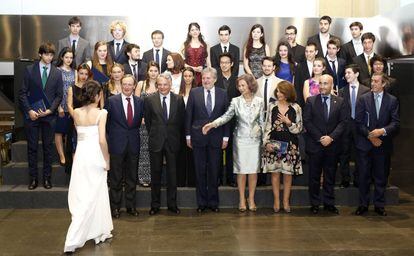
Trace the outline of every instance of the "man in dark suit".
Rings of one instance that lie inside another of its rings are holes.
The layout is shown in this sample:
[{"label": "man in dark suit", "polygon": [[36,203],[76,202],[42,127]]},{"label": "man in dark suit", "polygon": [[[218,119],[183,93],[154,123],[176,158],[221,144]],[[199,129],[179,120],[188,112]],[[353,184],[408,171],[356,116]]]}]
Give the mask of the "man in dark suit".
[{"label": "man in dark suit", "polygon": [[185,105],[182,96],[175,94],[171,92],[171,85],[172,83],[170,74],[161,74],[157,79],[156,84],[158,92],[145,99],[145,122],[149,137],[149,146],[151,170],[151,208],[148,214],[153,215],[158,213],[161,205],[161,178],[163,159],[165,156],[167,171],[167,204],[168,210],[179,215],[180,211],[178,208],[176,200],[177,194],[177,187],[176,160],[181,147],[181,133],[184,125],[185,109]]},{"label": "man in dark suit", "polygon": [[330,26],[332,21],[331,17],[327,16],[322,16],[319,20],[319,33],[313,36],[309,37],[307,43],[308,43],[312,42],[316,44],[318,52],[316,57],[320,57],[324,58],[326,56],[327,52],[327,43],[330,39],[335,38],[339,39],[339,38],[329,33]]},{"label": "man in dark suit", "polygon": [[323,185],[323,199],[324,209],[335,214],[339,214],[338,210],[335,206],[335,198],[334,194],[335,176],[337,160],[341,149],[341,138],[346,126],[348,109],[346,108],[342,98],[336,96],[331,93],[333,85],[333,79],[330,75],[326,74],[321,76],[319,83],[320,85],[320,94],[308,98],[305,106],[303,115],[304,125],[307,131],[306,144],[306,151],[309,156],[309,195],[311,207],[310,211],[316,215],[319,211],[319,206],[321,202],[320,193],[320,180],[322,169],[324,174]]},{"label": "man in dark suit", "polygon": [[110,32],[113,37],[112,41],[107,42],[108,47],[108,51],[111,56],[113,61],[120,64],[125,64],[128,60],[127,56],[125,54],[125,49],[126,47],[129,43],[124,39],[126,34],[126,25],[123,21],[119,21],[117,20],[112,22],[110,28]]},{"label": "man in dark suit", "polygon": [[363,47],[363,53],[353,58],[353,63],[358,65],[360,69],[359,80],[359,82],[362,82],[368,79],[370,79],[372,73],[370,64],[370,60],[375,56],[377,56],[374,52],[375,35],[369,32],[363,34],[361,38]]},{"label": "man in dark suit", "polygon": [[229,42],[231,33],[231,28],[226,25],[222,25],[218,30],[220,42],[221,43],[217,44],[210,48],[210,56],[211,66],[217,70],[220,70],[220,55],[224,53],[228,53],[231,55],[233,62],[232,68],[232,72],[233,76],[237,77],[239,73],[240,55],[240,48],[234,45]]},{"label": "man in dark suit", "polygon": [[387,180],[386,170],[387,164],[390,160],[393,144],[393,137],[398,132],[400,124],[399,113],[399,104],[397,98],[383,90],[387,82],[385,74],[374,74],[371,79],[371,92],[361,96],[356,105],[356,116],[355,118],[357,127],[358,137],[356,141],[356,147],[358,150],[357,158],[358,157],[360,166],[359,171],[359,206],[355,213],[361,215],[367,212],[370,201],[370,184],[373,179],[375,185],[373,203],[377,214],[381,216],[386,216],[387,214],[384,207],[385,203],[385,195]]},{"label": "man in dark suit", "polygon": [[128,44],[125,49],[125,53],[128,57],[128,61],[124,64],[123,64],[125,72],[125,74],[129,74],[133,75],[136,81],[140,81],[145,80],[146,76],[146,74],[147,64],[140,59],[140,48],[138,45],[134,44]]},{"label": "man in dark suit", "polygon": [[289,25],[285,30],[285,37],[289,44],[290,45],[294,61],[297,63],[300,63],[305,61],[305,47],[301,45],[296,42],[297,29],[294,25]]},{"label": "man in dark suit", "polygon": [[69,36],[59,40],[58,45],[58,54],[63,48],[67,47],[71,48],[74,54],[74,62],[76,67],[79,65],[88,61],[91,59],[91,48],[89,42],[83,38],[79,35],[82,25],[80,18],[76,16],[69,19],[68,24],[70,32]]},{"label": "man in dark suit", "polygon": [[[339,161],[340,164],[339,167],[342,179],[340,187],[344,188],[349,187],[350,183],[350,173],[349,162],[351,158],[351,152],[356,152],[355,145],[357,137],[355,121],[355,113],[356,103],[361,96],[371,91],[370,89],[364,85],[358,82],[359,71],[359,67],[355,64],[351,64],[346,67],[345,72],[345,77],[347,82],[347,86],[346,86],[339,91],[339,97],[343,97],[344,102],[348,109],[348,116],[352,117],[350,118],[344,133],[343,138],[343,150],[340,156]],[[354,186],[358,187],[358,172],[359,164],[356,158],[355,167],[353,175],[353,182]]]},{"label": "man in dark suit", "polygon": [[145,52],[144,52],[142,60],[143,62],[148,63],[149,61],[153,61],[159,64],[160,68],[160,73],[164,73],[167,69],[167,65],[166,63],[167,57],[171,52],[164,48],[163,47],[164,34],[161,30],[156,30],[151,33],[151,36],[153,44],[153,48]]},{"label": "man in dark suit", "polygon": [[206,135],[202,135],[202,127],[206,124],[213,121],[225,113],[229,104],[227,94],[223,89],[214,86],[217,78],[217,73],[215,69],[207,67],[202,72],[202,87],[198,87],[191,90],[188,100],[186,110],[185,130],[187,146],[193,148],[197,185],[196,183],[197,203],[198,205],[197,212],[201,213],[208,207],[214,212],[219,212],[218,176],[222,150],[227,147],[229,135],[229,128],[227,124],[211,131]]},{"label": "man in dark suit", "polygon": [[327,73],[331,75],[333,77],[334,81],[334,91],[338,92],[338,91],[346,85],[346,81],[344,76],[346,63],[344,59],[338,57],[338,53],[340,50],[340,42],[339,40],[334,38],[329,40],[327,46],[328,47],[327,54],[325,58],[327,66],[326,69]]},{"label": "man in dark suit", "polygon": [[304,104],[305,104],[304,100],[303,91],[304,82],[312,76],[313,68],[313,62],[318,52],[316,44],[311,42],[306,45],[305,50],[305,55],[306,59],[305,61],[298,64],[295,68],[295,76],[294,83],[297,96],[297,100],[299,105],[303,108]]},{"label": "man in dark suit", "polygon": [[144,108],[143,100],[133,94],[137,83],[132,75],[126,75],[121,79],[122,93],[110,97],[105,106],[108,112],[107,128],[108,140],[108,146],[110,155],[109,190],[110,199],[112,214],[113,218],[119,218],[122,199],[123,195],[122,182],[125,181],[125,185],[124,194],[127,213],[133,216],[139,216],[135,208],[136,204],[136,194],[137,172],[139,153],[139,147],[140,143],[139,130],[142,121]]},{"label": "man in dark suit", "polygon": [[25,68],[23,83],[19,91],[19,103],[22,110],[26,117],[24,121],[25,129],[27,140],[28,160],[30,180],[28,189],[33,191],[38,185],[38,169],[37,165],[38,159],[37,155],[39,136],[39,131],[41,131],[43,148],[43,186],[47,189],[52,188],[51,179],[51,175],[52,169],[51,165],[52,161],[52,151],[56,118],[56,111],[61,102],[63,95],[63,87],[62,74],[55,66],[51,65],[55,52],[55,46],[50,43],[45,43],[39,46],[38,52],[40,60]]},{"label": "man in dark suit", "polygon": [[[240,93],[236,85],[237,75],[231,71],[231,68],[234,64],[232,57],[229,53],[222,53],[219,57],[220,69],[218,69],[217,80],[215,86],[222,89],[226,90],[228,96],[229,102],[235,97],[240,96]],[[225,169],[226,185],[230,186],[235,187],[237,186],[235,176],[233,172],[233,159],[232,140],[232,136],[230,136],[227,147],[225,151],[226,157]],[[232,134],[235,126],[235,120],[233,119],[229,124],[230,134]],[[220,175],[220,181],[223,177],[223,175]]]},{"label": "man in dark suit", "polygon": [[361,23],[357,21],[356,22],[352,22],[349,27],[352,37],[352,39],[348,42],[342,45],[340,53],[340,57],[344,59],[345,59],[347,65],[353,63],[353,58],[363,53],[363,48],[361,38],[363,27],[362,23]]}]

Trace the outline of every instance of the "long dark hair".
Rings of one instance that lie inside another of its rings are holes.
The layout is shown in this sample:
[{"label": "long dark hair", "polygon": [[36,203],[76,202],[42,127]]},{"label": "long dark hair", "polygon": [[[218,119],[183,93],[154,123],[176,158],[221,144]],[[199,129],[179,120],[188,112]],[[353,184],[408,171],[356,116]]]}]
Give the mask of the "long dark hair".
[{"label": "long dark hair", "polygon": [[282,46],[286,46],[288,50],[288,62],[290,70],[290,72],[292,75],[292,76],[294,75],[295,63],[293,59],[293,56],[291,48],[288,42],[282,41],[277,45],[276,49],[276,53],[274,57],[276,66],[275,73],[276,74],[280,69],[281,58],[279,52],[279,48]]},{"label": "long dark hair", "polygon": [[72,69],[75,69],[75,56],[71,48],[69,47],[64,47],[59,53],[57,60],[56,66],[59,67],[61,67],[63,64],[63,58],[67,52],[72,53],[73,57],[73,59],[70,65],[71,70]]},{"label": "long dark hair", "polygon": [[260,38],[260,41],[263,45],[264,46],[266,45],[265,40],[264,28],[263,27],[261,24],[257,24],[253,25],[249,33],[249,38],[246,44],[246,48],[245,57],[248,59],[252,51],[253,45],[252,31],[256,29],[256,28],[260,28],[262,34],[264,35]]},{"label": "long dark hair", "polygon": [[179,95],[185,96],[186,86],[184,79],[184,72],[187,71],[191,72],[193,75],[192,85],[191,88],[195,88],[196,86],[195,76],[195,72],[193,68],[189,67],[187,67],[183,69],[182,74],[180,87],[179,91]]},{"label": "long dark hair", "polygon": [[87,80],[82,88],[82,93],[81,98],[82,106],[85,106],[93,103],[97,103],[95,101],[95,97],[100,94],[101,90],[102,92],[102,87],[99,83],[94,80]]},{"label": "long dark hair", "polygon": [[186,41],[184,43],[184,50],[183,54],[187,59],[187,49],[190,47],[190,43],[192,38],[190,34],[189,33],[191,29],[193,26],[199,29],[200,31],[198,38],[203,47],[203,58],[207,58],[208,56],[207,49],[207,45],[201,33],[200,25],[198,23],[194,22],[193,22],[188,25],[188,29]]},{"label": "long dark hair", "polygon": [[146,78],[142,87],[142,91],[144,91],[145,92],[147,88],[150,84],[149,85],[150,79],[149,75],[148,73],[150,68],[152,67],[156,67],[158,71],[159,74],[160,72],[159,66],[156,62],[152,61],[149,61],[147,65],[146,73],[145,76]]}]

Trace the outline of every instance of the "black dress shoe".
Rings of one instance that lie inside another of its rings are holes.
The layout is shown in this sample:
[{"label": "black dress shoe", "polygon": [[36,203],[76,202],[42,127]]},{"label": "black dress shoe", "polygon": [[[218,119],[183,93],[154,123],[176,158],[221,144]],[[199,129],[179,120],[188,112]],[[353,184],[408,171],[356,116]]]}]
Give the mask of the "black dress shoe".
[{"label": "black dress shoe", "polygon": [[29,190],[33,190],[37,188],[38,184],[38,181],[36,179],[32,179],[28,187]]},{"label": "black dress shoe", "polygon": [[204,206],[199,206],[196,211],[199,213],[201,213],[205,211],[206,209],[206,207]]},{"label": "black dress shoe", "polygon": [[50,178],[45,178],[43,184],[44,188],[47,189],[51,189],[52,187],[52,185],[50,181]]},{"label": "black dress shoe", "polygon": [[168,211],[169,211],[176,214],[180,214],[181,211],[180,210],[178,207],[168,207]]},{"label": "black dress shoe", "polygon": [[319,206],[311,206],[310,211],[314,214],[318,214],[319,212]]},{"label": "black dress shoe", "polygon": [[364,206],[359,206],[355,212],[356,213],[354,214],[359,216],[365,214],[367,211],[368,213],[368,207]]},{"label": "black dress shoe", "polygon": [[132,215],[130,216],[135,216],[135,217],[139,215],[139,212],[134,208],[127,208],[127,211],[126,209],[127,214]]},{"label": "black dress shoe", "polygon": [[333,205],[324,205],[324,210],[334,214],[339,214],[339,210]]},{"label": "black dress shoe", "polygon": [[237,187],[237,183],[233,182],[228,182],[227,185],[231,187]]},{"label": "black dress shoe", "polygon": [[149,210],[149,215],[155,215],[161,210],[159,208],[151,207],[150,212]]},{"label": "black dress shoe", "polygon": [[342,181],[340,185],[340,188],[348,188],[350,186],[350,182],[348,181]]},{"label": "black dress shoe", "polygon": [[214,212],[218,213],[220,211],[218,207],[210,207],[211,211]]},{"label": "black dress shoe", "polygon": [[375,207],[374,210],[378,215],[383,216],[387,216],[387,214],[384,208],[385,207]]},{"label": "black dress shoe", "polygon": [[120,218],[120,209],[114,209],[111,214],[113,218],[118,219]]}]

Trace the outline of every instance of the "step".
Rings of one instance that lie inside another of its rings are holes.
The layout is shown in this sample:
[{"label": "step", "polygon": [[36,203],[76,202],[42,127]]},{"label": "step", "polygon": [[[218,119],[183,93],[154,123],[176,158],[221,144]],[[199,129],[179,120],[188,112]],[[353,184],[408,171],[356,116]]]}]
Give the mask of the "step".
[{"label": "step", "polygon": [[[29,191],[26,185],[2,185],[0,188],[0,208],[6,209],[11,208],[67,208],[67,187],[57,187],[47,190],[40,186],[35,190]],[[358,192],[357,188],[351,187],[344,189],[337,187],[335,188],[336,202],[337,206],[358,206]],[[238,208],[238,192],[237,188],[223,186],[219,188],[220,204],[220,208]],[[195,188],[178,188],[177,199],[178,207],[185,208],[197,208]],[[273,205],[273,195],[271,186],[262,186],[257,188],[256,193],[256,203],[259,208],[271,208]],[[291,206],[309,206],[308,193],[308,188],[304,186],[293,186],[291,196]],[[137,187],[137,207],[149,209],[150,205],[151,192],[150,188],[145,188]],[[391,186],[386,189],[386,205],[396,205],[399,201],[399,187]],[[166,189],[163,187],[161,201],[162,207],[166,207]]]},{"label": "step", "polygon": [[[24,162],[28,162],[27,143],[27,141],[19,141],[12,143],[11,149],[11,153],[12,161],[17,163]],[[43,156],[42,143],[43,142],[39,141],[38,153],[38,158],[39,162],[43,162]],[[53,144],[52,149],[52,161],[57,163],[58,161],[58,155],[55,147]]]}]

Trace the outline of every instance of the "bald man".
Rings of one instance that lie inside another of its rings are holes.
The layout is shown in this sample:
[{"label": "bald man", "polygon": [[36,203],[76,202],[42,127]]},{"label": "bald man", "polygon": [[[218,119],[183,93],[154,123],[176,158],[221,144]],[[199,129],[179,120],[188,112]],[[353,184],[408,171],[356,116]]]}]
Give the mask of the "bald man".
[{"label": "bald man", "polygon": [[[303,115],[304,125],[307,131],[306,136],[306,151],[309,157],[309,195],[311,207],[310,211],[316,215],[319,211],[319,206],[323,201],[324,210],[335,214],[339,214],[338,210],[335,206],[335,199],[334,192],[336,165],[341,147],[341,138],[344,131],[348,116],[343,99],[331,94],[333,86],[333,78],[329,75],[323,75],[320,79],[320,94],[318,95],[309,97],[305,105]],[[322,169],[324,174],[323,185],[323,193],[321,198],[320,194],[320,180]]]}]

